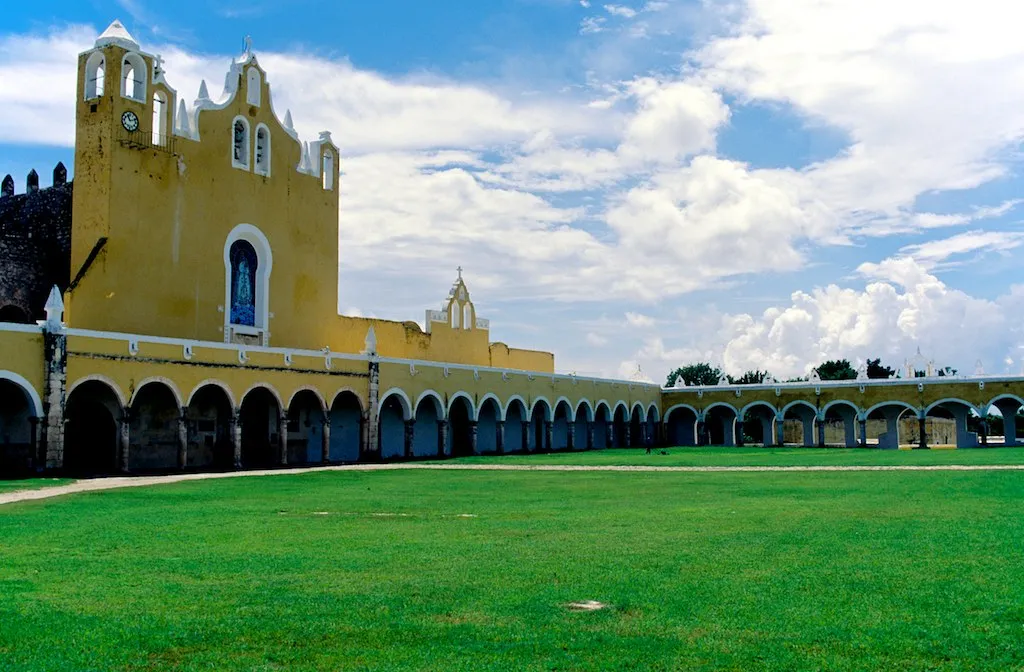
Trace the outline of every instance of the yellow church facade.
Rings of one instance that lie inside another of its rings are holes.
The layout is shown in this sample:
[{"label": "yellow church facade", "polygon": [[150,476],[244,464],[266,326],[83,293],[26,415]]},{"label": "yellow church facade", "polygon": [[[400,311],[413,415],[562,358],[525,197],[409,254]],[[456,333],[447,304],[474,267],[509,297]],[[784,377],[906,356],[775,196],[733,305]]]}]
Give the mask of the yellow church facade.
[{"label": "yellow church facade", "polygon": [[37,324],[0,323],[0,470],[53,469],[94,473],[154,470],[229,468],[638,445],[654,442],[659,424],[661,390],[657,385],[555,374],[554,355],[489,341],[490,322],[478,314],[460,270],[438,310],[426,310],[423,324],[338,316],[339,149],[325,130],[313,142],[301,142],[288,112],[281,120],[273,108],[267,75],[249,49],[229,66],[222,103],[211,100],[205,81],[191,106],[170,86],[160,58],[145,52],[117,21],[79,57],[70,282],[47,301],[47,319]]}]

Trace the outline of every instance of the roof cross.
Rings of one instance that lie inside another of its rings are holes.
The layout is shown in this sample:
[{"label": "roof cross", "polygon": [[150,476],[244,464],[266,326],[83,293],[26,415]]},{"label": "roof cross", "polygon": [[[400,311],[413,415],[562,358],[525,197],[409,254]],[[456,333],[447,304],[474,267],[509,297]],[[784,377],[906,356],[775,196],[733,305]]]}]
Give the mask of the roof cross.
[{"label": "roof cross", "polygon": [[156,74],[160,74],[163,73],[163,64],[164,60],[160,54],[156,54],[153,60],[155,65],[154,69]]},{"label": "roof cross", "polygon": [[462,280],[462,275],[463,269],[460,264],[460,266],[457,267],[458,277],[459,280]]}]

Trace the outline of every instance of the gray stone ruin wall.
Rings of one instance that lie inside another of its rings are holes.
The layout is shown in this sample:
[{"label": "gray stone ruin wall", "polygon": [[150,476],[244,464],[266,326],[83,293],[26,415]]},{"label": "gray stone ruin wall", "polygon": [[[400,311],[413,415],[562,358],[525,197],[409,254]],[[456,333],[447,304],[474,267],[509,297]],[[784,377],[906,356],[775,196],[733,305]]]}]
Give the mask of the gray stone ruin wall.
[{"label": "gray stone ruin wall", "polygon": [[53,172],[52,186],[40,190],[38,174],[33,169],[26,178],[26,193],[14,194],[14,180],[8,174],[0,186],[0,321],[33,322],[44,318],[43,307],[52,286],[57,285],[62,291],[66,290],[70,280],[70,256],[73,183],[67,182],[67,170],[59,162]]}]

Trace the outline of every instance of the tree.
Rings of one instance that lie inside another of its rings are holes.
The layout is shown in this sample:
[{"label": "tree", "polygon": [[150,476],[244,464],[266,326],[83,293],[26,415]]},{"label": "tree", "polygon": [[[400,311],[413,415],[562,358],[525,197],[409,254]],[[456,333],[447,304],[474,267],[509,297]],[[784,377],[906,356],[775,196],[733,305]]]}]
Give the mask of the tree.
[{"label": "tree", "polygon": [[741,376],[737,378],[729,377],[730,382],[734,384],[746,385],[749,384],[761,384],[769,375],[769,371],[751,370],[746,372]]},{"label": "tree", "polygon": [[666,387],[674,387],[678,379],[682,378],[688,386],[710,386],[717,385],[722,375],[722,371],[717,367],[705,362],[701,362],[696,364],[690,364],[679,368],[669,374],[667,378]]},{"label": "tree", "polygon": [[945,366],[938,370],[937,375],[939,377],[954,377],[958,374],[958,370],[954,368],[949,366]]},{"label": "tree", "polygon": [[816,369],[821,380],[847,380],[856,379],[857,373],[848,360],[844,359],[840,360],[830,360],[823,363]]},{"label": "tree", "polygon": [[881,365],[880,357],[873,360],[869,358],[866,363],[867,373],[867,377],[870,379],[887,379],[894,376],[896,372],[893,368]]}]

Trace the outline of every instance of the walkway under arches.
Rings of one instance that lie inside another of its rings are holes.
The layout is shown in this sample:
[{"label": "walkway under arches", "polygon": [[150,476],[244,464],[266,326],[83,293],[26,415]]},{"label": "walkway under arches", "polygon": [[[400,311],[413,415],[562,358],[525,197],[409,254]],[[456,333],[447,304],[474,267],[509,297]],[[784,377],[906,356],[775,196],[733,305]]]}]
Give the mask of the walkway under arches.
[{"label": "walkway under arches", "polygon": [[196,390],[189,402],[186,413],[188,429],[187,467],[201,469],[229,470],[235,466],[233,439],[234,410],[230,399],[224,388],[217,384],[209,383]]},{"label": "walkway under arches", "polygon": [[[328,462],[357,462],[360,458],[360,447],[362,443],[363,425],[363,414],[359,398],[352,391],[344,390],[335,396],[329,411],[330,420],[329,451]],[[400,433],[398,444],[401,449],[404,442],[404,421],[401,416],[401,406],[398,407],[399,416],[398,429]],[[383,408],[380,422],[383,426]]]},{"label": "walkway under arches", "polygon": [[119,395],[106,383],[98,380],[88,380],[74,387],[69,394],[65,406],[65,432],[64,471],[74,476],[90,476],[109,475],[122,471],[120,429],[125,418]]},{"label": "walkway under arches", "polygon": [[0,473],[20,475],[30,473],[40,460],[38,440],[39,436],[38,426],[39,420],[32,393],[17,382],[4,378],[0,378]]}]

